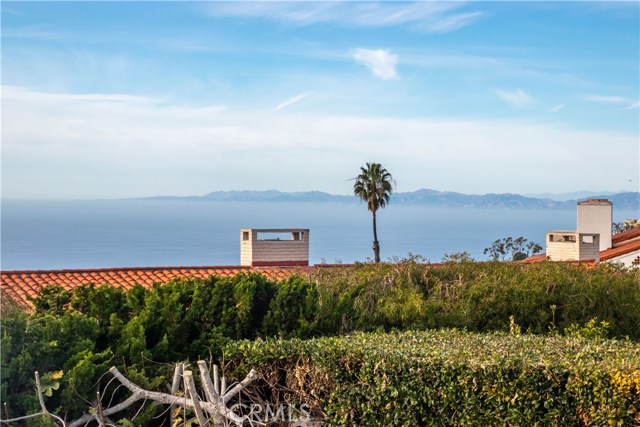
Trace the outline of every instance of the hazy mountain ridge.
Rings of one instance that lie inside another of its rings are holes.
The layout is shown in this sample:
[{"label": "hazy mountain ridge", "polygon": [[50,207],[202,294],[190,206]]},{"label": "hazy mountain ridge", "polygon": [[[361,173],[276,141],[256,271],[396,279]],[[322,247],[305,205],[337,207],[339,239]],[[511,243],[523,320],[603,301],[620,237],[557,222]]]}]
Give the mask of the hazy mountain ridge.
[{"label": "hazy mountain ridge", "polygon": [[[428,189],[422,189],[411,192],[399,192],[392,195],[391,204],[400,204],[423,205],[438,207],[499,209],[567,209],[574,208],[577,202],[586,198],[563,201],[542,198],[528,197],[511,193],[475,195],[453,192]],[[290,202],[313,203],[357,203],[358,199],[354,196],[344,195],[335,195],[319,191],[297,192],[283,192],[276,190],[256,191],[246,190],[244,191],[217,191],[208,193],[203,196],[160,196],[145,198],[160,200],[203,200],[231,202]],[[622,192],[622,193],[593,196],[587,198],[605,198],[611,201],[616,209],[640,211],[640,192]]]},{"label": "hazy mountain ridge", "polygon": [[532,198],[545,199],[551,199],[557,201],[561,201],[580,200],[588,198],[598,198],[615,194],[623,193],[626,191],[590,191],[584,190],[582,191],[576,191],[564,193],[551,193],[547,192],[543,193],[536,193],[522,194],[523,196]]}]

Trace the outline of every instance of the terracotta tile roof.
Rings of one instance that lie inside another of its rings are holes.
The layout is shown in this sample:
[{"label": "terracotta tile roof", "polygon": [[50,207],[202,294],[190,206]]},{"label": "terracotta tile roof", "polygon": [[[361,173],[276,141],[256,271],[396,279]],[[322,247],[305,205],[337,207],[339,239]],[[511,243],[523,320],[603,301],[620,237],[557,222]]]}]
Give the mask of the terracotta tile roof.
[{"label": "terracotta tile roof", "polygon": [[[640,250],[640,227],[636,227],[634,228],[612,236],[612,242],[615,247],[604,250],[600,252],[600,261],[606,261],[635,251]],[[547,255],[543,253],[529,257],[522,261],[524,263],[531,263],[544,261]]]},{"label": "terracotta tile roof", "polygon": [[616,234],[612,236],[612,242],[614,247],[621,243],[625,242],[625,241],[633,239],[640,238],[640,227],[636,227],[621,233]]},{"label": "terracotta tile roof", "polygon": [[523,263],[532,263],[544,261],[546,260],[546,253],[541,253],[543,254],[539,254],[531,256],[521,261]]},{"label": "terracotta tile roof", "polygon": [[600,260],[603,261],[610,260],[610,259],[636,251],[640,251],[640,240],[634,240],[616,247],[605,250],[600,252]]},{"label": "terracotta tile roof", "polygon": [[151,287],[156,283],[164,284],[175,278],[184,277],[204,278],[214,275],[220,277],[230,277],[242,272],[258,272],[273,280],[279,281],[287,278],[295,272],[303,272],[309,269],[299,267],[293,268],[279,267],[256,268],[240,266],[197,266],[193,267],[148,267],[54,270],[24,270],[4,271],[0,272],[0,289],[2,293],[2,298],[7,297],[18,304],[26,306],[30,305],[27,297],[34,297],[41,288],[47,285],[56,284],[67,290],[86,284],[102,285],[106,284],[127,290],[133,287],[137,283],[147,288]]}]

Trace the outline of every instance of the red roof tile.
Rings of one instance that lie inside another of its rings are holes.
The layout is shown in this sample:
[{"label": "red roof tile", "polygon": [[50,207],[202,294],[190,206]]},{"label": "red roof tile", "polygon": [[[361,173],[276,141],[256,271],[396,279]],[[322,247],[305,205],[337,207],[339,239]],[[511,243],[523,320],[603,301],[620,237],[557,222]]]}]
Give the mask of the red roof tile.
[{"label": "red roof tile", "polygon": [[42,287],[52,284],[57,284],[68,290],[87,284],[101,285],[106,284],[127,290],[131,288],[137,283],[147,288],[152,287],[156,283],[164,284],[175,278],[182,277],[207,278],[212,275],[223,277],[230,277],[242,272],[258,272],[273,280],[283,280],[295,273],[307,270],[309,268],[299,267],[255,268],[240,266],[201,266],[196,267],[144,267],[62,270],[27,270],[5,271],[0,272],[0,292],[17,303],[26,306],[30,305],[26,296],[34,297]]},{"label": "red roof tile", "polygon": [[546,253],[541,253],[543,254],[539,254],[531,256],[521,261],[523,263],[533,263],[538,262],[545,261],[547,257],[546,258]]},{"label": "red roof tile", "polygon": [[621,233],[616,234],[612,236],[612,242],[615,247],[620,243],[624,242],[631,239],[640,238],[640,227],[636,227]]},{"label": "red roof tile", "polygon": [[[630,230],[612,236],[612,241],[615,247],[604,250],[600,252],[600,261],[606,261],[635,251],[640,250],[640,227],[637,227]],[[543,253],[529,257],[522,261],[524,263],[531,263],[544,261],[547,255]]]},{"label": "red roof tile", "polygon": [[600,260],[604,261],[636,251],[640,251],[640,240],[637,240],[612,248],[600,252]]}]

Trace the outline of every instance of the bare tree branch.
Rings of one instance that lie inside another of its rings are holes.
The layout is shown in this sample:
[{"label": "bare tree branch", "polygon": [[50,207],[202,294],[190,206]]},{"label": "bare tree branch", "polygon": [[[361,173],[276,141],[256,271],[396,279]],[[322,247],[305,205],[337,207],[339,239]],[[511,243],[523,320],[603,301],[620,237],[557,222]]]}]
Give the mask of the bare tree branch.
[{"label": "bare tree branch", "polygon": [[258,377],[258,372],[252,369],[248,375],[239,383],[230,390],[224,394],[222,399],[224,404],[228,403],[231,398],[232,398],[248,386],[251,382],[255,381]]},{"label": "bare tree branch", "polygon": [[185,390],[187,391],[191,401],[198,422],[201,427],[210,427],[210,424],[208,420],[205,416],[202,410],[195,385],[191,371],[184,371],[183,378],[185,386]]},{"label": "bare tree branch", "polygon": [[[224,426],[227,420],[241,426],[247,417],[241,417],[226,407],[227,403],[241,391],[258,378],[258,374],[254,369],[239,383],[224,394],[227,380],[223,377],[219,382],[215,381],[218,367],[214,365],[214,381],[212,381],[205,361],[199,361],[200,374],[207,401],[200,400],[197,394],[191,371],[184,371],[184,366],[176,367],[174,374],[174,380],[182,374],[188,394],[183,397],[165,393],[150,391],[141,388],[122,375],[117,368],[113,367],[108,371],[126,388],[132,393],[130,397],[119,404],[112,407],[102,409],[102,415],[99,419],[96,413],[86,414],[69,424],[68,427],[79,427],[94,419],[100,420],[112,414],[122,411],[141,399],[149,400],[159,403],[173,406],[178,404],[195,412],[201,426],[211,426],[205,414],[206,412],[213,421],[214,426]],[[177,392],[177,386],[171,388]]]},{"label": "bare tree branch", "polygon": [[4,423],[7,424],[32,418],[40,416],[45,416],[50,417],[61,423],[62,427],[66,427],[66,424],[63,419],[55,415],[50,413],[46,407],[44,400],[40,379],[38,371],[33,372],[35,376],[36,388],[37,394],[40,406],[42,410],[37,413],[15,418],[3,420],[0,419],[0,423]]},{"label": "bare tree branch", "polygon": [[219,397],[219,392],[216,388],[215,384],[218,380],[217,376],[217,364],[214,368],[214,378],[212,383],[212,381],[205,361],[198,361],[198,366],[200,370],[200,375],[205,393],[209,402],[215,402]]},{"label": "bare tree branch", "polygon": [[[171,390],[170,388],[171,395],[175,395],[178,391],[182,374],[184,370],[184,363],[177,363],[174,372],[172,381]],[[172,404],[169,408],[169,426],[172,427],[174,424],[174,415],[173,410],[176,404]]]},{"label": "bare tree branch", "polygon": [[[212,381],[205,361],[198,361],[201,379],[206,400],[201,400],[196,389],[195,382],[191,371],[184,371],[184,364],[178,364],[175,370],[170,394],[146,390],[138,386],[122,375],[116,367],[109,368],[109,372],[126,388],[132,393],[126,400],[114,406],[103,407],[100,391],[98,392],[96,405],[90,412],[71,422],[67,425],[64,420],[48,411],[45,405],[39,374],[35,372],[36,385],[37,393],[41,409],[38,413],[12,419],[0,420],[2,424],[20,421],[39,416],[47,416],[53,418],[64,427],[76,427],[85,426],[93,421],[97,422],[100,427],[114,424],[108,417],[126,409],[141,400],[170,405],[170,409],[176,405],[180,405],[193,411],[201,427],[211,427],[213,422],[213,427],[222,427],[231,422],[241,427],[248,416],[239,416],[226,406],[228,402],[258,378],[258,374],[254,369],[240,382],[226,391],[226,377],[219,378],[218,366],[214,365],[214,376]],[[181,375],[185,386],[185,396],[176,396]]]}]

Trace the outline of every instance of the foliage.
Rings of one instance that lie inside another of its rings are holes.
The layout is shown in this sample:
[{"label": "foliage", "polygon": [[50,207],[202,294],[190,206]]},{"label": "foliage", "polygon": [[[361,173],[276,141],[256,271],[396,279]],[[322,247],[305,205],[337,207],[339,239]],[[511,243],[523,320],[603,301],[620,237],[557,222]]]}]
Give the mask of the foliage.
[{"label": "foliage", "polygon": [[[96,352],[96,341],[99,333],[97,322],[76,312],[67,311],[57,317],[48,314],[30,318],[23,314],[2,320],[2,395],[12,414],[23,414],[37,411],[38,403],[35,394],[34,371],[39,371],[43,380],[46,395],[51,396],[47,403],[52,411],[67,410],[79,410],[85,406],[77,395],[90,396],[89,390],[91,386],[103,372],[107,370],[111,355],[110,351]],[[83,375],[77,375],[82,370]]]},{"label": "foliage", "polygon": [[[68,292],[59,286],[45,287],[33,301],[34,312],[30,314],[16,312],[2,321],[2,399],[12,414],[33,413],[38,406],[34,391],[34,370],[40,372],[44,382],[48,409],[72,418],[87,409],[81,398],[89,399],[96,394],[99,379],[111,365],[117,365],[144,386],[156,389],[169,373],[168,363],[191,358],[204,358],[220,354],[221,347],[231,340],[256,338],[261,332],[271,301],[277,300],[276,285],[260,274],[241,274],[224,280],[213,276],[205,280],[181,279],[147,289],[138,285],[127,291],[107,286],[82,286]],[[146,425],[154,411],[144,411],[137,419],[137,425]],[[296,304],[291,304],[286,308],[296,311]],[[297,320],[289,314],[292,325]],[[283,292],[289,288],[284,284]]]},{"label": "foliage", "polygon": [[503,261],[507,258],[514,261],[519,261],[542,251],[542,247],[538,244],[534,242],[530,242],[522,236],[516,238],[508,237],[495,240],[491,247],[485,248],[483,252],[485,255],[489,255],[490,259],[496,261],[498,260]]},{"label": "foliage", "polygon": [[276,296],[272,299],[269,305],[269,310],[264,320],[262,329],[268,337],[275,335],[286,337],[305,337],[310,336],[313,332],[314,322],[316,315],[318,294],[315,286],[303,280],[299,277],[293,276],[279,285]]},{"label": "foliage", "polygon": [[461,251],[463,252],[445,253],[441,260],[443,263],[452,262],[474,262],[474,259],[468,251]]},{"label": "foliage", "polygon": [[[510,331],[515,335],[533,333],[560,336],[562,332],[570,339],[600,341],[605,337],[640,339],[640,270],[604,264],[592,269],[559,263],[536,264],[449,262],[436,266],[422,263],[420,258],[412,257],[395,263],[359,264],[354,266],[322,267],[279,283],[270,282],[260,274],[241,274],[231,278],[181,279],[147,289],[137,285],[127,291],[106,286],[83,286],[70,291],[57,287],[45,288],[34,301],[34,311],[30,314],[14,311],[1,319],[1,395],[10,413],[15,416],[33,412],[39,407],[34,393],[33,371],[37,370],[46,381],[47,407],[70,418],[87,409],[81,398],[92,400],[98,387],[105,384],[100,378],[110,365],[115,365],[142,386],[156,390],[170,380],[171,364],[179,360],[222,359],[222,348],[240,339],[263,340],[273,336],[299,338],[339,335],[362,331],[422,330],[436,328],[457,328],[480,332]],[[136,425],[154,425],[167,420],[161,416],[153,422],[154,408],[146,408],[132,422]],[[301,378],[321,380],[323,374],[315,372]]]},{"label": "foliage", "polygon": [[395,184],[391,174],[380,163],[366,163],[366,167],[361,167],[361,173],[355,178],[354,189],[354,195],[358,197],[363,201],[367,203],[368,210],[372,212],[374,238],[373,243],[374,259],[376,263],[380,263],[380,249],[377,237],[376,212],[381,208],[384,208],[389,202],[392,191]]},{"label": "foliage", "polygon": [[[269,367],[262,375],[270,379],[279,372],[288,372],[286,377],[279,376],[282,388],[296,391],[294,398],[322,406],[314,410],[325,414],[328,425],[406,426],[412,425],[463,426],[509,425],[582,426],[635,425],[640,422],[640,344],[611,340],[594,341],[576,336],[572,337],[468,333],[457,330],[442,331],[354,334],[341,337],[286,341],[278,340],[236,343],[225,350],[226,357],[237,361],[236,370],[243,372],[254,366]],[[299,377],[306,380],[302,388],[298,381]]]},{"label": "foliage", "polygon": [[640,219],[628,219],[621,222],[616,222],[612,223],[612,234],[616,234],[631,230],[637,227],[640,227]]},{"label": "foliage", "polygon": [[318,288],[318,309],[317,328],[321,334],[345,333],[360,330],[457,327],[479,332],[508,330],[509,320],[512,315],[523,331],[545,335],[551,330],[562,331],[574,324],[582,325],[594,318],[610,323],[609,334],[613,337],[640,339],[640,276],[640,271],[606,264],[590,269],[580,266],[547,262],[525,265],[496,262],[481,263],[451,262],[436,266],[418,263],[412,258],[398,263],[367,264],[331,269],[320,269],[311,278]]},{"label": "foliage", "polygon": [[608,322],[602,321],[598,322],[596,318],[589,320],[584,326],[573,324],[568,328],[565,329],[565,335],[570,336],[574,336],[581,337],[589,339],[604,339],[608,336],[610,326]]}]

